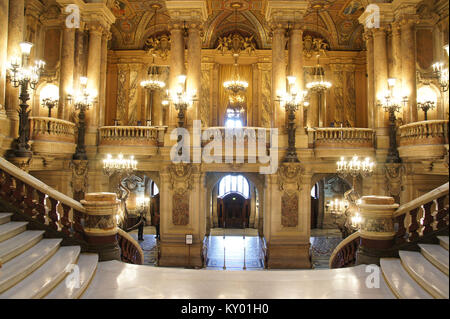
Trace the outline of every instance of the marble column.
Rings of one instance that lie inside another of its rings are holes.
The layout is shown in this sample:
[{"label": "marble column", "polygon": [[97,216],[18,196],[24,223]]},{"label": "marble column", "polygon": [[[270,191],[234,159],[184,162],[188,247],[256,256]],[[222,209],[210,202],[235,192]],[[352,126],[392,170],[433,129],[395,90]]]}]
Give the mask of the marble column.
[{"label": "marble column", "polygon": [[371,30],[365,30],[364,34],[364,38],[366,42],[366,51],[367,85],[367,89],[368,123],[368,128],[375,128],[375,117],[374,117],[376,110],[375,102],[374,83],[374,57],[373,36]]},{"label": "marble column", "polygon": [[[389,77],[396,78],[396,86],[400,88],[402,87],[402,58],[401,37],[400,26],[394,22],[391,26],[392,26],[392,62],[393,60],[392,67],[392,73]],[[405,119],[407,113],[403,109],[403,118]]]},{"label": "marble column", "polygon": [[[184,74],[185,74],[184,58],[185,50],[183,31],[180,25],[172,25],[170,30],[171,34],[171,50],[170,65],[169,86],[170,94],[174,92],[178,85],[178,76]],[[171,103],[169,111],[169,126],[177,126],[177,112]]]},{"label": "marble column", "polygon": [[416,50],[415,27],[416,20],[410,19],[403,19],[401,26],[401,49],[403,58],[402,60],[403,88],[408,94],[408,101],[406,109],[405,124],[415,122],[418,120],[417,104],[416,69]]},{"label": "marble column", "polygon": [[286,92],[286,75],[285,52],[285,29],[280,26],[276,26],[273,32],[272,43],[272,88],[273,112],[274,116],[273,121],[273,126],[279,128],[285,125],[285,111],[278,102],[274,101],[277,97],[277,92]]},{"label": "marble column", "polygon": [[[304,88],[303,65],[303,38],[302,40],[303,30],[299,26],[295,25],[293,29],[290,31],[289,46],[289,76],[296,76],[296,83],[295,87],[298,93],[300,94]],[[298,128],[303,128],[303,106],[300,106],[298,112],[296,112],[296,120]],[[299,134],[305,134],[305,131],[303,129],[299,129]]]},{"label": "marble column", "polygon": [[[102,34],[103,28],[98,25],[90,25],[89,28],[89,45],[88,52],[87,73],[88,81],[87,86],[88,88],[97,92],[97,97],[99,97],[100,89],[101,60],[102,38]],[[97,98],[97,103],[95,103],[92,109],[88,111],[86,116],[87,122],[87,126],[96,127],[98,124],[98,113],[99,103]]]},{"label": "marble column", "polygon": [[86,58],[85,49],[85,33],[78,29],[76,29],[75,42],[75,48],[74,77],[73,81],[74,89],[79,89],[79,78],[82,76],[86,76],[86,61],[85,56]]},{"label": "marble column", "polygon": [[0,0],[0,112],[4,112],[5,104],[6,75],[7,53],[8,22],[9,0]]},{"label": "marble column", "polygon": [[106,106],[106,92],[107,70],[108,46],[108,42],[111,38],[111,33],[108,31],[102,34],[101,53],[101,64],[100,68],[101,72],[100,77],[100,81],[99,104],[99,117],[98,126],[105,126]]},{"label": "marble column", "polygon": [[58,108],[58,118],[60,119],[69,120],[70,108],[69,110],[70,105],[67,99],[67,95],[73,87],[74,69],[74,61],[75,39],[75,28],[64,28],[63,33],[62,43],[61,50],[62,50],[61,57],[59,93],[60,98]]},{"label": "marble column", "polygon": [[[201,41],[199,25],[191,24],[189,30],[188,36],[187,69],[187,91],[195,91],[197,95],[197,98],[200,98],[201,90]],[[188,126],[191,126],[193,120],[200,119],[200,101],[193,103],[191,110],[188,110]]]},{"label": "marble column", "polygon": [[[21,51],[19,45],[24,39],[24,0],[10,0],[9,3],[8,36],[7,45],[7,61],[10,61],[14,57],[21,57]],[[18,119],[19,119],[17,111],[19,103],[19,89],[12,86],[9,83],[6,87],[6,95],[5,104],[8,117],[11,121],[11,131],[12,137],[18,137]]]},{"label": "marble column", "polygon": [[[386,31],[384,27],[373,30],[374,58],[374,97],[376,102],[379,95],[384,93],[388,88],[387,84],[388,74],[387,48],[386,39]],[[375,112],[375,128],[388,128],[388,123],[387,118],[384,113],[385,113],[383,107],[374,106]],[[382,135],[387,135],[387,130],[386,133]]]}]

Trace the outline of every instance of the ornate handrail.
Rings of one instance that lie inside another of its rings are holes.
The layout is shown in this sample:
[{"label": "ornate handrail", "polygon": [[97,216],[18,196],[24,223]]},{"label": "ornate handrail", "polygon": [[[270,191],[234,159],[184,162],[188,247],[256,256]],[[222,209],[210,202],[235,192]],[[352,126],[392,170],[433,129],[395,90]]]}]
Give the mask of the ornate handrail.
[{"label": "ornate handrail", "polygon": [[82,239],[84,233],[82,224],[83,216],[86,212],[84,207],[80,203],[50,187],[17,167],[0,156],[0,197],[29,216],[41,223],[50,227],[54,230],[61,232],[67,236]]},{"label": "ornate handrail", "polygon": [[341,268],[351,266],[355,264],[356,260],[356,253],[359,246],[360,240],[360,233],[356,232],[350,235],[340,242],[333,251],[330,257],[329,262],[329,269],[337,268]]},{"label": "ornate handrail", "polygon": [[121,260],[124,262],[141,265],[144,261],[144,254],[142,249],[139,244],[135,239],[122,229],[118,228],[117,238],[118,242],[121,252]]},{"label": "ornate handrail", "polygon": [[52,118],[46,117],[30,117],[30,136],[31,140],[38,140],[61,141],[75,143],[75,124],[71,122],[59,119]]},{"label": "ornate handrail", "polygon": [[317,146],[320,146],[326,144],[347,144],[360,146],[365,147],[373,147],[373,144],[375,133],[373,129],[365,128],[345,128],[324,127],[320,128],[315,128],[308,130],[309,134],[314,134],[314,141]]},{"label": "ornate handrail", "polygon": [[448,217],[448,212],[449,208],[448,204],[449,196],[449,182],[409,202],[399,207],[394,214],[394,227],[396,231],[394,239],[396,245],[415,242],[425,235],[442,229],[448,227],[449,222]]},{"label": "ornate handrail", "polygon": [[430,120],[428,121],[423,121],[411,123],[404,125],[399,127],[400,145],[423,144],[430,144],[430,140],[434,140],[432,144],[449,144],[448,130],[449,120]]},{"label": "ornate handrail", "polygon": [[[407,246],[418,242],[426,236],[448,228],[449,222],[449,182],[401,206],[394,212],[392,216],[395,234],[393,240],[393,245],[391,248],[391,256],[393,251],[397,251]],[[360,233],[356,232],[346,238],[336,247],[331,256],[329,262],[330,268],[339,268],[353,265],[356,260],[356,253],[360,243]]]},{"label": "ornate handrail", "polygon": [[164,133],[168,127],[165,126],[104,126],[99,128],[100,141],[99,144],[102,145],[120,145],[124,144],[149,145],[160,145],[164,140]]},{"label": "ornate handrail", "polygon": [[228,136],[226,134],[227,130],[229,133],[236,134],[232,136],[236,136],[241,137],[241,133],[246,141],[248,138],[256,140],[257,138],[258,132],[262,130],[265,132],[266,143],[270,143],[270,128],[260,127],[251,127],[233,128],[229,128],[222,126],[217,126],[215,127],[211,127],[203,128],[203,131],[212,130],[216,130],[220,132],[222,139],[224,139]]}]

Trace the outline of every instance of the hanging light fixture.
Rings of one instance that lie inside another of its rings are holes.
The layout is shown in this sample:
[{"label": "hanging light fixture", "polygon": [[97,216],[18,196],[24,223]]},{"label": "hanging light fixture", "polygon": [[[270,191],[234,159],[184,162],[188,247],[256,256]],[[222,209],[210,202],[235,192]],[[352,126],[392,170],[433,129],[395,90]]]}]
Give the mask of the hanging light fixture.
[{"label": "hanging light fixture", "polygon": [[[332,86],[331,82],[325,80],[325,75],[323,67],[320,64],[319,57],[320,59],[320,51],[317,51],[317,63],[315,67],[313,69],[312,76],[312,80],[306,84],[306,88],[313,91],[318,92],[322,92],[328,89]],[[320,6],[316,10],[317,15],[316,22],[316,32],[319,33],[319,10]]]},{"label": "hanging light fixture", "polygon": [[[245,92],[248,86],[248,82],[241,80],[239,76],[238,65],[238,61],[239,53],[236,49],[233,52],[234,63],[233,68],[232,79],[223,83],[223,87],[228,90],[232,92],[235,95],[242,92]],[[235,24],[236,34],[237,32],[237,9],[243,6],[239,3],[234,3],[231,5],[234,9],[235,17]]]}]

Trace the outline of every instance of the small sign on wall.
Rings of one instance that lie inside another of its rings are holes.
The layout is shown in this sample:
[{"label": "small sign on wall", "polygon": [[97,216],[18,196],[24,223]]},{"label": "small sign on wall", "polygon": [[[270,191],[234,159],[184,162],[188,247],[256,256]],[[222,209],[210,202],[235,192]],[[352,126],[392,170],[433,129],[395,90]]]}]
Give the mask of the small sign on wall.
[{"label": "small sign on wall", "polygon": [[191,234],[186,234],[186,244],[188,245],[192,245],[193,241],[193,235]]}]

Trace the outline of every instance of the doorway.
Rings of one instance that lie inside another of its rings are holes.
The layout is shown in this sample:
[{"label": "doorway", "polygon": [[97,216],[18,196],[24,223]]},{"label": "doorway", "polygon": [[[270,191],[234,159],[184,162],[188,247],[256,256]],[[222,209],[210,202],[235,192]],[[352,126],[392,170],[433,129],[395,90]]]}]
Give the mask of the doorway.
[{"label": "doorway", "polygon": [[230,193],[221,198],[218,198],[217,202],[218,206],[219,222],[219,228],[248,228],[249,224],[250,210],[250,199],[247,199],[242,195],[238,193]]}]

